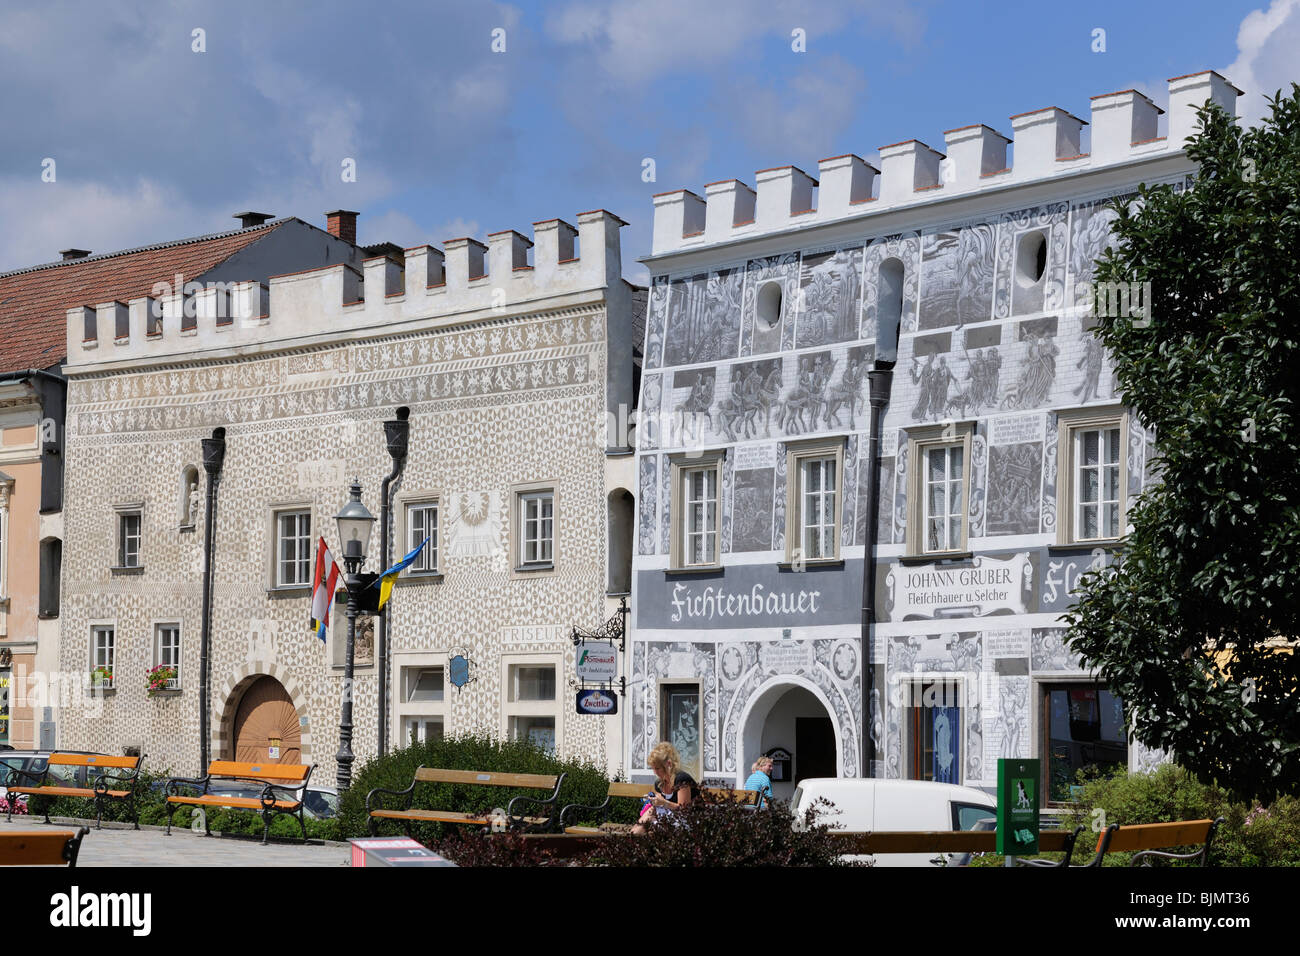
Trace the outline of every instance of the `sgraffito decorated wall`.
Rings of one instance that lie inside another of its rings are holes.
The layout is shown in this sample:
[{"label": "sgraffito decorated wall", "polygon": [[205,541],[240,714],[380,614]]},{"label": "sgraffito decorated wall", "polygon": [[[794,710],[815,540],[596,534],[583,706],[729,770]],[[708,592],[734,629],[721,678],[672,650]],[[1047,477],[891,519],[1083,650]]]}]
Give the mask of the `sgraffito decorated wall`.
[{"label": "sgraffito decorated wall", "polygon": [[[647,749],[668,733],[659,714],[665,684],[699,682],[700,769],[705,775],[741,782],[756,755],[745,715],[759,689],[774,683],[813,690],[833,722],[840,775],[860,773],[864,682],[859,640],[868,504],[868,372],[876,356],[881,312],[891,309],[901,324],[892,392],[883,420],[879,498],[877,617],[869,666],[876,669],[869,707],[874,776],[907,777],[911,688],[937,681],[961,693],[945,738],[957,768],[948,781],[994,788],[997,757],[1041,755],[1048,691],[1095,680],[1063,644],[1062,613],[1082,572],[1116,561],[1115,548],[1059,545],[1059,425],[1063,411],[1120,407],[1111,363],[1090,330],[1095,319],[1090,289],[1094,261],[1111,241],[1112,201],[1131,202],[1131,186],[883,234],[818,246],[818,227],[789,237],[790,251],[741,261],[722,248],[707,269],[656,274],[651,284],[637,469],[639,478],[630,767],[644,768]],[[844,441],[839,562],[800,569],[789,564],[785,537],[790,443],[829,436]],[[969,430],[969,459],[960,503],[967,536],[962,555],[928,560],[908,535],[914,483],[911,440],[946,428]],[[718,568],[688,572],[672,565],[672,462],[722,451]],[[1150,478],[1150,435],[1129,415],[1122,444],[1129,502]],[[902,285],[881,278],[886,262],[902,263]],[[1159,757],[1129,745],[1129,764],[1144,765]],[[1184,189],[1184,176],[1166,179]]]}]

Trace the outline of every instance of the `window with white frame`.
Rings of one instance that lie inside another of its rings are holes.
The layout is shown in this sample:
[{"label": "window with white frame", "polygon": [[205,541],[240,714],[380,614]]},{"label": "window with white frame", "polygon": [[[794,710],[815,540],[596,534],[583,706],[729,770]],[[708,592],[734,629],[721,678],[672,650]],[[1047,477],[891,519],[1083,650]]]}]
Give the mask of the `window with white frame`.
[{"label": "window with white frame", "polygon": [[413,550],[428,538],[428,543],[410,567],[411,572],[435,573],[438,569],[438,543],[439,509],[438,501],[409,504],[407,508],[407,526],[408,532],[407,551]]},{"label": "window with white frame", "polygon": [[113,626],[105,625],[98,625],[91,628],[91,683],[107,686],[112,686],[115,673],[115,630]]},{"label": "window with white frame", "polygon": [[275,517],[276,541],[275,562],[276,566],[275,583],[276,587],[289,587],[308,586],[312,583],[310,510],[278,512]]},{"label": "window with white frame", "polygon": [[124,568],[141,567],[141,537],[142,515],[139,510],[119,511],[117,515],[118,529],[118,539],[117,566]]},{"label": "window with white frame", "polygon": [[961,425],[948,424],[939,429],[919,429],[909,439],[909,464],[911,472],[907,537],[908,553],[914,555],[961,553],[967,551],[968,509],[972,426],[968,423]]},{"label": "window with white frame", "polygon": [[554,493],[550,491],[532,491],[518,493],[518,515],[519,563],[521,567],[551,566],[554,558]]},{"label": "window with white frame", "polygon": [[179,689],[181,685],[181,665],[180,628],[179,624],[158,624],[155,629],[155,666],[175,669],[175,676],[167,681],[166,689]]},{"label": "window with white frame", "polygon": [[787,504],[786,549],[788,561],[831,561],[840,559],[844,439],[787,444]]},{"label": "window with white frame", "polygon": [[445,667],[441,664],[422,664],[400,665],[400,700],[397,707],[404,744],[412,744],[440,740],[445,734],[446,720]]},{"label": "window with white frame", "polygon": [[672,568],[715,567],[720,563],[720,543],[719,536],[721,505],[720,493],[722,457],[719,451],[673,460],[670,511],[673,520],[670,547]]},{"label": "window with white frame", "polygon": [[505,731],[510,739],[527,741],[548,752],[555,753],[559,745],[560,715],[557,687],[558,663],[553,659],[531,659],[506,663],[507,698],[504,707]]},{"label": "window with white frame", "polygon": [[1095,410],[1089,409],[1058,413],[1058,470],[1064,481],[1058,480],[1062,500],[1058,504],[1058,544],[1090,544],[1116,541],[1124,535],[1126,526],[1127,486],[1126,440],[1127,418],[1122,410]]}]

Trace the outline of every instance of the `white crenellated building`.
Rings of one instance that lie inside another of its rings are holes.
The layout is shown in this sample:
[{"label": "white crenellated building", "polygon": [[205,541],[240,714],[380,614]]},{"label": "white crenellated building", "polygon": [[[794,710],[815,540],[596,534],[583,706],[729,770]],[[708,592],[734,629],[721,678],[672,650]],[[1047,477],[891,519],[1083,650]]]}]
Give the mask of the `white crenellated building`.
[{"label": "white crenellated building", "polygon": [[1097,290],[1092,263],[1110,242],[1111,200],[1131,195],[1142,183],[1188,188],[1197,170],[1183,148],[1207,99],[1234,114],[1237,89],[1211,70],[1170,80],[1166,134],[1156,104],[1134,89],[1093,97],[1089,122],[1056,106],[1010,117],[1011,139],[983,123],[948,130],[943,154],[916,139],[879,148],[879,169],[852,153],[820,160],[815,178],[794,165],[758,171],[752,187],[734,179],[654,196],[653,246],[637,458],[637,517],[628,767],[646,775],[646,755],[657,739],[672,739],[696,775],[742,783],[757,755],[774,752],[790,774],[775,790],[787,798],[799,778],[828,775],[929,779],[994,788],[999,756],[1042,757],[1045,793],[1060,799],[1078,767],[1094,762],[1147,766],[1159,757],[1126,742],[1124,708],[1063,644],[1061,616],[1078,575],[1122,550],[1126,508],[1150,479],[1150,435],[1118,401],[1107,357],[1091,333],[1096,307],[1141,308],[1141,290]]},{"label": "white crenellated building", "polygon": [[[409,452],[402,477],[393,486],[392,561],[431,534],[432,546],[400,580],[389,607],[389,746],[408,739],[470,731],[522,737],[617,769],[623,749],[618,721],[574,713],[572,627],[595,628],[611,616],[630,576],[632,454],[625,437],[607,437],[607,419],[626,420],[633,401],[635,314],[645,295],[623,280],[618,216],[599,210],[534,224],[532,240],[513,230],[404,250],[384,246],[358,270],[348,264],[119,302],[82,304],[68,311],[67,511],[62,636],[63,669],[83,673],[111,662],[112,687],[101,686],[96,707],[64,712],[59,742],[62,747],[110,752],[141,745],[153,770],[196,771],[199,763],[199,677],[205,489],[201,442],[223,428],[226,446],[215,514],[210,724],[212,758],[318,763],[316,781],[332,783],[338,746],[346,627],[343,601],[337,602],[325,645],[309,630],[310,589],[319,534],[339,553],[334,517],[358,476],[367,508],[378,516],[381,481],[392,469],[383,423],[409,408]],[[377,746],[379,710],[373,619],[363,619],[359,634],[354,703],[354,773]],[[179,664],[178,687],[148,697],[145,671],[171,661]],[[457,653],[472,660],[471,683],[455,689],[447,667]],[[382,571],[376,527],[364,570]],[[345,229],[355,236],[355,214],[339,211]]]}]

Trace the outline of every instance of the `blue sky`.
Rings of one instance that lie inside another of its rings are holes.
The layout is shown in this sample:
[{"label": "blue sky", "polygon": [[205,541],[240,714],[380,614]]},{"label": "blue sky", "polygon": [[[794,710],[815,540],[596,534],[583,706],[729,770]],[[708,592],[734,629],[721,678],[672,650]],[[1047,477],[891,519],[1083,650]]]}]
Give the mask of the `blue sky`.
[{"label": "blue sky", "polygon": [[[18,1],[0,10],[0,270],[53,260],[68,245],[99,252],[230,228],[232,213],[249,208],[323,224],[326,209],[359,209],[359,240],[409,245],[514,228],[531,235],[531,222],[602,207],[624,217],[624,272],[637,281],[646,275],[635,257],[648,253],[653,193],[735,176],[752,184],[754,170],[793,163],[812,173],[821,157],[852,151],[870,159],[880,145],[916,137],[942,150],[944,129],[982,121],[1010,135],[1009,115],[1055,104],[1087,119],[1089,96],[1135,86],[1163,103],[1167,77],[1215,67],[1248,92],[1238,109],[1250,120],[1264,109],[1261,95],[1300,79],[1300,0],[1249,2],[1093,2],[1082,4],[891,2],[739,2],[735,0],[564,0],[543,4],[392,2],[376,5],[330,2],[59,3]],[[346,158],[356,162],[356,182],[341,180]],[[45,159],[55,160],[55,182],[41,181]],[[505,52],[493,52],[494,30],[504,30]],[[655,181],[642,181],[645,159],[654,159]],[[792,50],[795,29],[804,31],[806,51]],[[1092,51],[1097,29],[1105,31],[1105,52]]]}]

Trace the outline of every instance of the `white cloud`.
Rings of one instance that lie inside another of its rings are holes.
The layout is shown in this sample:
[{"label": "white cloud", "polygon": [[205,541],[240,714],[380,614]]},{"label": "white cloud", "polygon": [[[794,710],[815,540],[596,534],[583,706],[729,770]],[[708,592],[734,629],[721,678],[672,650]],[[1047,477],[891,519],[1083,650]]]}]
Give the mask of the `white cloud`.
[{"label": "white cloud", "polygon": [[1238,58],[1221,72],[1246,94],[1238,99],[1238,111],[1244,125],[1255,125],[1267,112],[1266,98],[1281,90],[1284,95],[1289,94],[1291,83],[1300,79],[1296,61],[1300,51],[1300,0],[1274,0],[1267,10],[1254,10],[1243,19],[1237,34]]},{"label": "white cloud", "polygon": [[734,88],[728,95],[728,101],[736,105],[735,122],[741,135],[757,148],[781,154],[796,146],[809,163],[825,155],[863,106],[867,85],[863,72],[837,56],[818,60],[813,68],[794,76],[783,86],[763,85],[757,80],[743,84],[743,91]]},{"label": "white cloud", "polygon": [[896,4],[874,3],[863,5],[810,4],[792,0],[772,0],[757,11],[751,0],[662,0],[650,5],[638,0],[618,0],[608,3],[574,0],[553,13],[546,21],[546,33],[559,42],[589,46],[594,63],[609,80],[628,87],[648,84],[657,76],[693,71],[713,73],[725,67],[728,61],[744,57],[771,35],[791,44],[793,29],[803,29],[809,49],[813,49],[819,38],[863,16],[876,20],[908,42],[917,35],[919,21]]},{"label": "white cloud", "polygon": [[232,221],[222,222],[189,203],[172,188],[144,178],[120,190],[98,183],[56,181],[49,183],[0,176],[0,222],[21,224],[21,229],[0,230],[0,271],[57,260],[60,249],[75,247],[102,253],[163,240],[238,227]]}]

